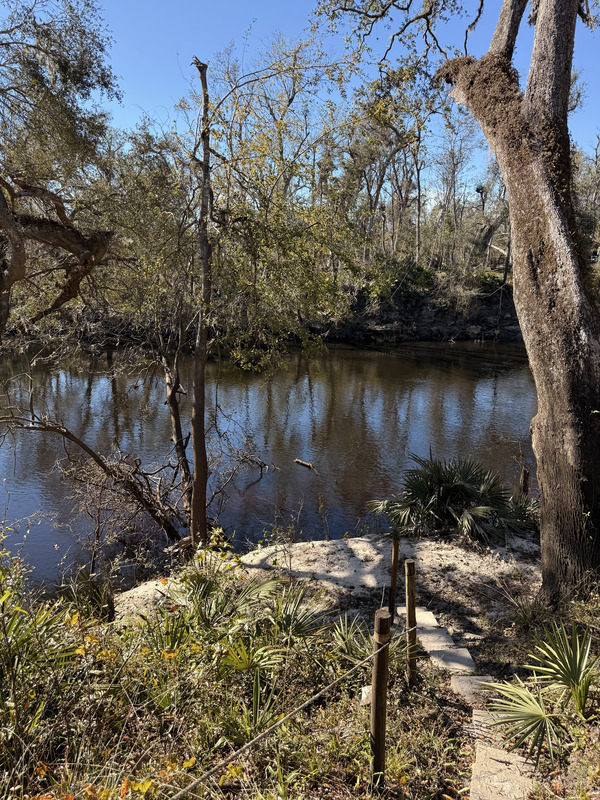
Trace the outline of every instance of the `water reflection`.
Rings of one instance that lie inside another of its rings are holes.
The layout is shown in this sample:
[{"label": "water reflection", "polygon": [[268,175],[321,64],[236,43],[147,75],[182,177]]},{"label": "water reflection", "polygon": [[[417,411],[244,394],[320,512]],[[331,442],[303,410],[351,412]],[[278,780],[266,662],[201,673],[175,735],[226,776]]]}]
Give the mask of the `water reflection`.
[{"label": "water reflection", "polygon": [[[523,352],[518,349],[477,345],[409,345],[385,352],[336,347],[309,362],[301,352],[289,357],[286,369],[270,376],[248,374],[211,364],[209,390],[226,414],[218,419],[218,428],[240,447],[249,435],[254,453],[272,467],[259,482],[255,473],[244,473],[230,489],[228,501],[219,521],[241,542],[255,542],[277,517],[285,523],[293,514],[307,537],[322,538],[325,524],[333,537],[355,528],[370,501],[396,492],[399,473],[410,464],[409,454],[442,456],[468,455],[499,471],[512,486],[518,480],[520,448],[532,462],[528,427],[536,409],[535,392]],[[161,380],[150,373],[140,374],[126,367],[110,372],[105,359],[94,362],[75,361],[50,371],[40,363],[31,371],[37,407],[57,417],[98,451],[106,453],[117,447],[149,464],[161,461],[170,446],[170,428]],[[74,519],[69,486],[62,484],[52,465],[65,454],[58,438],[37,433],[20,433],[0,447],[0,470],[4,478],[8,521],[21,519],[41,510],[53,518],[34,522],[26,545],[26,556],[36,567],[36,578],[50,580],[56,573],[57,553],[77,554],[76,539],[90,527],[89,520]],[[1,366],[0,376],[4,380],[26,370],[27,364],[14,360]],[[314,464],[316,473],[293,463],[296,458]]]}]

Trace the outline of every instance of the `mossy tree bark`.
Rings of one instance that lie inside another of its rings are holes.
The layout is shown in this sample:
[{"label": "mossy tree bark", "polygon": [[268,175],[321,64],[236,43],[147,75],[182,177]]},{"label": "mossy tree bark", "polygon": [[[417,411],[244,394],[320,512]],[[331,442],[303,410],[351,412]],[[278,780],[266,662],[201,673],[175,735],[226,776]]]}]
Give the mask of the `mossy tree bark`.
[{"label": "mossy tree bark", "polygon": [[597,289],[587,255],[579,237],[572,203],[570,147],[567,119],[574,37],[577,17],[581,12],[579,0],[540,0],[537,9],[534,44],[526,89],[522,92],[511,60],[527,0],[505,0],[488,54],[478,60],[468,57],[453,59],[441,68],[438,75],[453,85],[453,99],[467,106],[478,120],[501,168],[509,202],[511,228],[515,303],[537,390],[538,410],[532,424],[532,438],[540,485],[543,593],[553,603],[579,589],[587,575],[600,572],[600,318]]}]

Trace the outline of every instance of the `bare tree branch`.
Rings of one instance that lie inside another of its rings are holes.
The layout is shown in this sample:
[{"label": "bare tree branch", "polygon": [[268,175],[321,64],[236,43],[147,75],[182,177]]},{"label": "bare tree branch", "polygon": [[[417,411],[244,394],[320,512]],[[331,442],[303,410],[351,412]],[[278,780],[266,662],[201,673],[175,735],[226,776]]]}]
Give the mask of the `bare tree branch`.
[{"label": "bare tree branch", "polygon": [[479,5],[475,20],[467,26],[465,33],[464,47],[465,55],[468,55],[467,44],[469,34],[474,31],[480,19],[483,12],[484,6],[484,0],[479,0]]},{"label": "bare tree branch", "polygon": [[[77,297],[83,280],[104,258],[114,234],[110,231],[96,231],[86,234],[77,229],[67,212],[64,200],[54,192],[20,179],[12,180],[18,191],[5,179],[0,177],[0,240],[4,240],[5,245],[0,264],[0,337],[5,328],[9,318],[11,289],[17,283],[28,279],[27,270],[27,241],[37,242],[50,250],[63,250],[75,257],[59,260],[46,271],[64,270],[65,275],[57,281],[58,293],[54,300],[35,316],[32,321],[38,321]],[[19,212],[16,208],[18,201],[28,198],[35,198],[52,204],[58,220]],[[4,191],[9,195],[12,208],[8,205]]]},{"label": "bare tree branch", "polygon": [[53,192],[42,187],[32,185],[22,180],[14,179],[14,183],[22,190],[14,196],[16,197],[34,197],[50,201],[53,205],[60,221],[65,227],[74,228],[73,222],[66,212],[64,202],[60,196]]},{"label": "bare tree branch", "polygon": [[0,427],[13,431],[18,430],[57,434],[65,441],[73,443],[88,456],[101,471],[129,497],[139,505],[165,533],[171,541],[178,541],[182,538],[172,520],[178,516],[173,508],[165,509],[162,502],[148,490],[148,479],[137,462],[132,466],[123,462],[112,463],[94,450],[65,426],[57,422],[38,415],[30,405],[30,415],[25,415],[18,409],[11,409],[0,418]]}]

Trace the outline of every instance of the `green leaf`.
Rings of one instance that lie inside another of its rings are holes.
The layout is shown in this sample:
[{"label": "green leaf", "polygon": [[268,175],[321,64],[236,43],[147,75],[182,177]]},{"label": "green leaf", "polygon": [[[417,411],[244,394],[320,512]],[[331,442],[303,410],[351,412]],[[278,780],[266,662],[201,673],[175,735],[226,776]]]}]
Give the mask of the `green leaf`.
[{"label": "green leaf", "polygon": [[491,709],[497,720],[493,724],[507,726],[506,737],[513,742],[512,749],[525,745],[529,745],[528,758],[536,753],[535,763],[537,768],[544,745],[547,747],[551,760],[554,761],[556,747],[559,742],[561,727],[557,722],[560,718],[559,714],[551,713],[547,710],[542,692],[538,689],[537,694],[533,694],[529,688],[517,677],[515,683],[492,683],[484,684],[485,688],[500,693],[503,699],[497,699],[491,702]]}]

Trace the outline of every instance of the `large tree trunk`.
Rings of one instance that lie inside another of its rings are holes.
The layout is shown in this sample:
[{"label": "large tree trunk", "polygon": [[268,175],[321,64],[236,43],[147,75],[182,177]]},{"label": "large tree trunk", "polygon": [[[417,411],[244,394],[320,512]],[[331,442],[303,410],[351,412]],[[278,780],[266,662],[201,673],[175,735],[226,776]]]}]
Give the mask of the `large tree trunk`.
[{"label": "large tree trunk", "polygon": [[515,304],[537,390],[539,408],[531,426],[541,497],[541,523],[543,594],[553,603],[581,587],[587,575],[600,573],[600,318],[597,296],[587,258],[578,237],[571,197],[570,145],[567,128],[567,106],[577,1],[540,0],[531,66],[526,92],[522,93],[511,63],[514,41],[527,0],[506,0],[489,53],[479,60],[465,57],[449,61],[439,73],[454,86],[453,96],[473,112],[497,158],[507,190],[510,212]]},{"label": "large tree trunk", "polygon": [[568,226],[564,194],[551,181],[544,164],[533,152],[527,169],[505,171],[513,234],[513,267],[515,303],[537,390],[538,410],[532,424],[532,441],[541,495],[542,572],[544,594],[553,601],[581,585],[586,573],[600,569],[600,413],[600,316],[587,294],[579,265],[579,255]]}]

